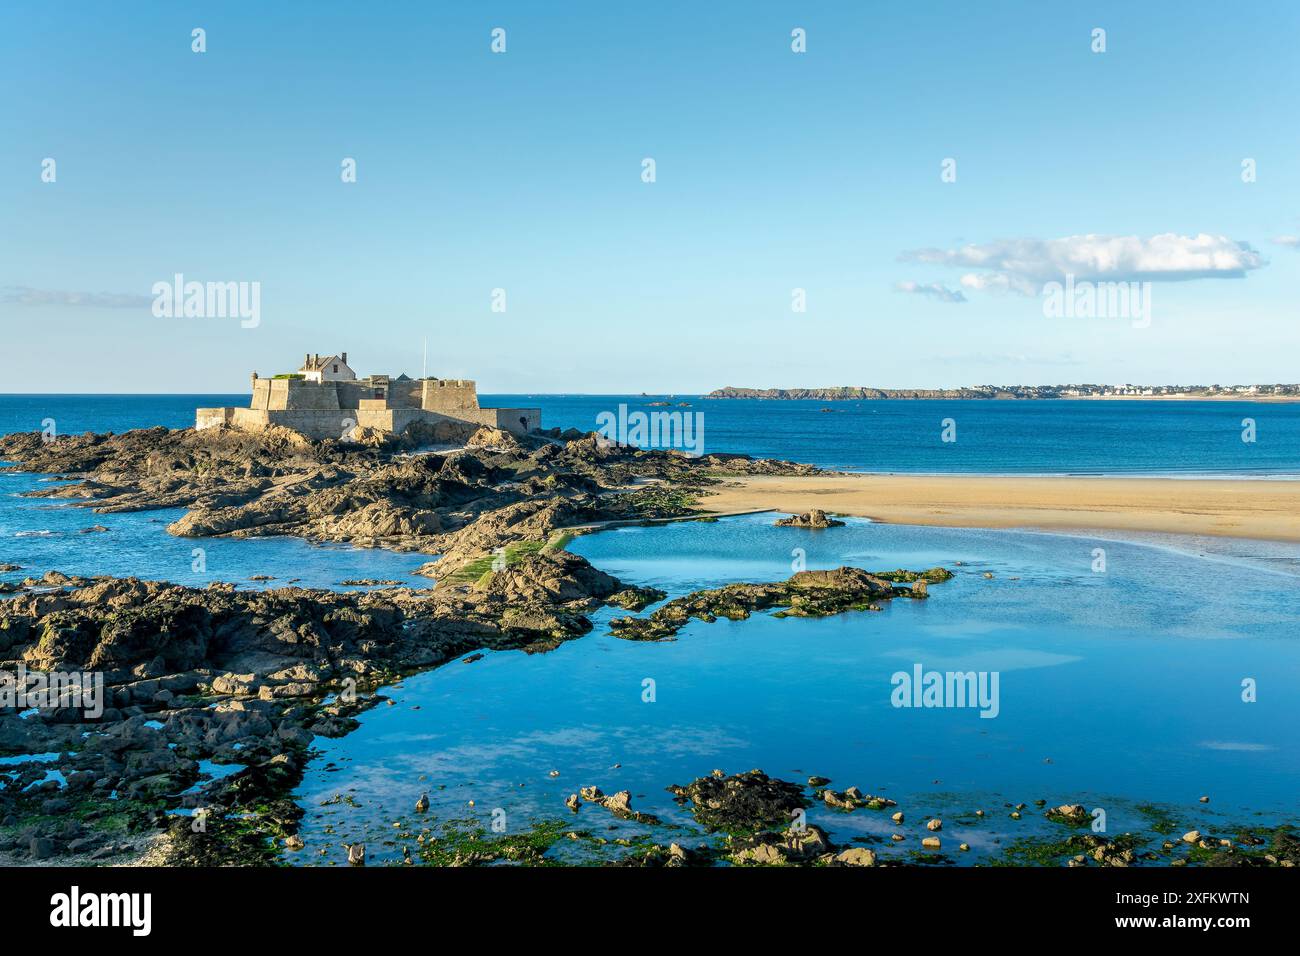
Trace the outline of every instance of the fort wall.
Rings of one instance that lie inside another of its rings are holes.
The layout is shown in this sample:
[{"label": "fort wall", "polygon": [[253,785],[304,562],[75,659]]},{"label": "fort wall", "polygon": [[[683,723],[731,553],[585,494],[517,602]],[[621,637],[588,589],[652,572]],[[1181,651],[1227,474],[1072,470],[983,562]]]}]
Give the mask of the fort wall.
[{"label": "fort wall", "polygon": [[430,411],[452,412],[479,408],[475,381],[469,380],[455,380],[425,379],[418,383],[422,388],[420,407]]},{"label": "fort wall", "polygon": [[415,421],[431,423],[446,420],[494,426],[520,435],[541,426],[540,409],[480,408],[474,380],[408,379],[391,380],[382,375],[360,380],[315,382],[299,378],[252,379],[252,396],[248,408],[205,408],[196,410],[196,429],[225,425],[249,430],[275,425],[286,427],[317,440],[347,438],[355,425],[385,432],[400,433]]}]

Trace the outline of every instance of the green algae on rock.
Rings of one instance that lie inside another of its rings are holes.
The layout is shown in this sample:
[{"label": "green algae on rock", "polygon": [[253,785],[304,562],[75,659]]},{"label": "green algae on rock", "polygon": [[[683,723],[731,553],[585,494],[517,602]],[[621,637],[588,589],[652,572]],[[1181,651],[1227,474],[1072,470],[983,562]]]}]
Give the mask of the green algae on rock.
[{"label": "green algae on rock", "polygon": [[[673,637],[691,618],[711,623],[720,617],[742,621],[756,611],[780,608],[775,617],[824,617],[854,610],[879,610],[879,602],[897,597],[924,598],[926,591],[893,585],[886,577],[849,566],[829,571],[800,571],[784,582],[763,584],[733,584],[718,588],[699,591],[671,601],[644,618],[622,617],[610,621],[611,632],[617,637],[630,640],[652,641]],[[892,575],[910,574],[914,581],[947,580],[952,574],[939,568],[924,572],[888,572]]]}]

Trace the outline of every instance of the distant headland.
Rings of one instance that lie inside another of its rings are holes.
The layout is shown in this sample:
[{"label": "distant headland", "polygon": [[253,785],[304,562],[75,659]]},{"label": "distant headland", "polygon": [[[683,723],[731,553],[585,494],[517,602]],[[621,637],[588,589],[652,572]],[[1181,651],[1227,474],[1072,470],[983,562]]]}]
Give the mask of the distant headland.
[{"label": "distant headland", "polygon": [[830,401],[876,399],[963,399],[996,400],[1099,399],[1282,401],[1300,401],[1300,384],[1217,385],[1116,385],[1073,384],[1069,385],[983,385],[945,389],[890,389],[869,387],[781,388],[762,389],[730,386],[714,390],[704,397],[712,399],[753,399]]}]

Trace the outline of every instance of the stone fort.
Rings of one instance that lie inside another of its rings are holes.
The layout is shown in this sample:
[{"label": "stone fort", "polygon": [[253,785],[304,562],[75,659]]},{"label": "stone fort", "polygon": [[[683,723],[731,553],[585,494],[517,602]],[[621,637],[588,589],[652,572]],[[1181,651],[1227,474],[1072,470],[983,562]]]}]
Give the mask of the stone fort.
[{"label": "stone fort", "polygon": [[252,372],[252,398],[248,408],[197,408],[196,430],[223,425],[250,430],[278,424],[314,439],[349,438],[354,428],[369,428],[388,433],[401,433],[414,422],[433,424],[446,421],[494,426],[519,435],[540,427],[540,408],[481,408],[474,381],[375,375],[359,379],[348,364],[346,351],[337,355],[308,354],[300,371],[265,379]]}]

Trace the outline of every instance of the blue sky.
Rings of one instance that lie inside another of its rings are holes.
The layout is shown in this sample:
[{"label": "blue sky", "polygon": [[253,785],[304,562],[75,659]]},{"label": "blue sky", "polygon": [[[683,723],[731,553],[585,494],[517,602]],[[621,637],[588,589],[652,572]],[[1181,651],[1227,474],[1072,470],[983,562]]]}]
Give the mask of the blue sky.
[{"label": "blue sky", "polygon": [[[1294,381],[1300,378],[1296,286],[1300,257],[1300,130],[1294,119],[1300,84],[1300,5],[957,3],[795,3],[499,4],[79,4],[7,2],[0,11],[0,303],[6,391],[240,391],[253,368],[265,375],[296,368],[304,352],[348,351],[359,372],[419,372],[426,337],[432,375],[477,377],[482,392],[695,392],[729,384],[939,386],[981,383]],[[1040,282],[1088,236],[1121,254],[1097,279],[1149,278],[1152,258],[1175,265],[1153,283],[1150,327],[1119,319],[1045,318],[1042,300],[1013,286]],[[153,284],[181,272],[188,280],[260,282],[262,314],[255,329],[228,318],[155,318],[148,305]],[[946,296],[900,291],[902,283],[939,284]],[[490,52],[492,28],[506,29],[507,53]],[[340,182],[343,158],[356,158],[357,183]],[[192,28],[207,30],[207,53],[191,52]],[[807,30],[807,53],[792,53],[790,31]],[[957,159],[957,182],[941,182],[940,163]],[[1106,29],[1106,53],[1091,52],[1093,27]],[[506,289],[506,313],[491,312],[492,289]],[[793,288],[806,289],[807,312],[791,312]],[[44,158],[57,160],[57,181],[40,181]],[[1242,159],[1256,160],[1257,181],[1242,183]],[[655,159],[657,181],[642,182],[642,158]],[[991,275],[1012,291],[975,289]]]}]

